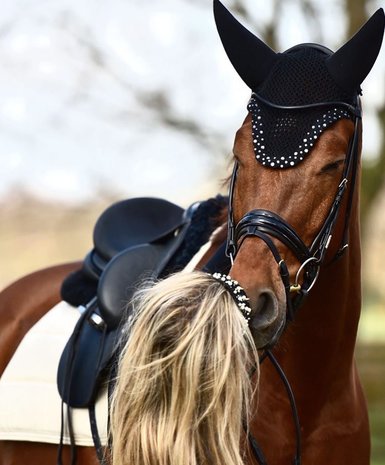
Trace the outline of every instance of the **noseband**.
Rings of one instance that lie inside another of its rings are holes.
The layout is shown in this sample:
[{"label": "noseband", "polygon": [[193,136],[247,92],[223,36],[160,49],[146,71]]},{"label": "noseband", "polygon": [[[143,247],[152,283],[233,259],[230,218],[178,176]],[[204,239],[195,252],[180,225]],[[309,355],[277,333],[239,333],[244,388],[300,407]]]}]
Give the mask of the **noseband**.
[{"label": "noseband", "polygon": [[[258,237],[266,243],[278,265],[280,275],[285,289],[287,306],[287,316],[289,321],[293,320],[295,312],[301,305],[318,278],[320,268],[324,261],[331,240],[343,197],[350,179],[350,187],[345,218],[345,222],[343,234],[339,249],[333,260],[339,258],[348,246],[348,230],[353,198],[358,162],[358,130],[361,117],[361,109],[358,96],[354,106],[343,102],[328,102],[316,104],[297,106],[282,106],[274,104],[253,93],[252,97],[273,108],[284,110],[302,110],[335,106],[343,107],[353,116],[355,125],[353,137],[350,142],[340,183],[326,219],[309,248],[303,241],[292,226],[276,213],[261,209],[252,210],[244,215],[235,226],[233,207],[233,197],[239,163],[235,163],[230,185],[228,216],[228,233],[226,253],[232,263],[244,241],[248,237]],[[277,239],[289,249],[297,259],[300,265],[297,271],[294,283],[290,283],[290,277],[286,263],[280,254],[273,240]]]}]

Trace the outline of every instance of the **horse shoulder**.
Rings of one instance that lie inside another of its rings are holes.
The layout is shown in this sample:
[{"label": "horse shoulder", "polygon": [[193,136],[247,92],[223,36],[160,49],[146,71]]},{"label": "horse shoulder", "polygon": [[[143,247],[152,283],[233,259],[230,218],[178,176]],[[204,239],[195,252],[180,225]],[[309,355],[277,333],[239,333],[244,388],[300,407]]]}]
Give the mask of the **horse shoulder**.
[{"label": "horse shoulder", "polygon": [[65,264],[57,265],[34,272],[23,277],[10,285],[0,292],[0,330],[1,334],[0,343],[0,375],[1,375],[23,337],[36,322],[55,305],[61,300],[60,291],[61,285],[66,276],[77,269],[81,266],[81,262],[72,262]]}]

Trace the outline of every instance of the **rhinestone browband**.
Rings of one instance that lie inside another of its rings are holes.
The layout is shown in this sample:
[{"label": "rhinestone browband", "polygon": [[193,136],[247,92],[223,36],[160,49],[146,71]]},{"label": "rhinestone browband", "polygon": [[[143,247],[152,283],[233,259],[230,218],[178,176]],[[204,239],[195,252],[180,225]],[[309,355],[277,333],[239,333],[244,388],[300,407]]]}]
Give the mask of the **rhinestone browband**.
[{"label": "rhinestone browband", "polygon": [[249,300],[243,288],[239,284],[236,280],[233,280],[230,276],[222,274],[217,272],[212,274],[213,278],[219,282],[229,291],[235,302],[245,319],[248,325],[250,320],[251,308],[246,304]]}]

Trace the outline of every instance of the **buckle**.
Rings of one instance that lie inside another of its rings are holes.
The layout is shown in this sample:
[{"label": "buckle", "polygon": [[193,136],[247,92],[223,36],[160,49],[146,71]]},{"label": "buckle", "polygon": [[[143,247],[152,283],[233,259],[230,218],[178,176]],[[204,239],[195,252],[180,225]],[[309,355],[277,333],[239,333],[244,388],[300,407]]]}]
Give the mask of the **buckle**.
[{"label": "buckle", "polygon": [[303,286],[299,283],[299,279],[301,275],[301,274],[307,265],[313,261],[318,263],[317,270],[313,279],[310,285],[306,288],[306,292],[310,291],[314,285],[318,277],[320,268],[318,257],[312,256],[303,262],[297,271],[294,284],[290,285],[290,292],[295,292],[299,294],[300,293],[304,291]]}]

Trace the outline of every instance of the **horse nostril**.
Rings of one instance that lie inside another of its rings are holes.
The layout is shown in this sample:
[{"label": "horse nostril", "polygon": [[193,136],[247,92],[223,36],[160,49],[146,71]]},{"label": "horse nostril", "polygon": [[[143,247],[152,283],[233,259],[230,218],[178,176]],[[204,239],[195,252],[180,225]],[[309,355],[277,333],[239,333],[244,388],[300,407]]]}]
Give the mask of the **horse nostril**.
[{"label": "horse nostril", "polygon": [[268,327],[276,321],[279,315],[279,310],[278,299],[272,291],[266,290],[268,291],[261,292],[257,298],[255,309],[251,321],[251,326],[256,329],[260,330]]}]

